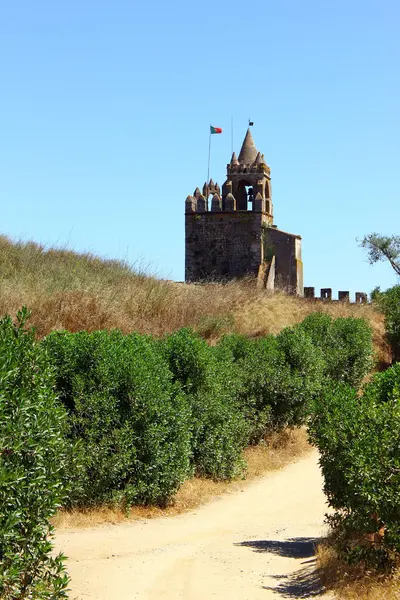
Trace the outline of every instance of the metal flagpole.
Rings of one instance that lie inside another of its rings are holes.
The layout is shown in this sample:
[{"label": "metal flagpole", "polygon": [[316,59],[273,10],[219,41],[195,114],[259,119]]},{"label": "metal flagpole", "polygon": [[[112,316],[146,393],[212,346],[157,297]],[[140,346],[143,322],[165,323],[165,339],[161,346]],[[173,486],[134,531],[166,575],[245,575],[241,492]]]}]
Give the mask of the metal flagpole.
[{"label": "metal flagpole", "polygon": [[231,154],[233,154],[233,116],[231,116]]},{"label": "metal flagpole", "polygon": [[207,181],[207,186],[210,180],[210,163],[211,145],[211,128],[210,126],[209,140],[208,159],[208,164]]}]

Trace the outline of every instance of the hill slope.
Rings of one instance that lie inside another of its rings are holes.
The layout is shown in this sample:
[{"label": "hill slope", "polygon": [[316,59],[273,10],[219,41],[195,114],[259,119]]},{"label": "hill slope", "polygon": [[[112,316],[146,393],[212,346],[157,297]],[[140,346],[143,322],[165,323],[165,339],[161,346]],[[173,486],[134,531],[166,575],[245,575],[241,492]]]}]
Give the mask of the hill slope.
[{"label": "hill slope", "polygon": [[67,329],[71,331],[86,329],[90,331],[105,328],[119,328],[125,332],[134,330],[158,336],[184,326],[193,327],[208,339],[216,339],[229,330],[254,336],[277,332],[304,319],[308,314],[317,310],[327,312],[333,316],[354,316],[367,318],[373,328],[375,344],[383,361],[387,352],[384,336],[383,316],[371,305],[356,305],[334,302],[320,303],[256,289],[253,280],[233,281],[227,284],[186,285],[158,279],[135,270],[121,261],[103,260],[90,254],[79,254],[68,250],[47,249],[36,243],[16,243],[0,235],[0,312],[13,314],[24,304],[32,310],[31,322],[40,337],[55,329]]}]

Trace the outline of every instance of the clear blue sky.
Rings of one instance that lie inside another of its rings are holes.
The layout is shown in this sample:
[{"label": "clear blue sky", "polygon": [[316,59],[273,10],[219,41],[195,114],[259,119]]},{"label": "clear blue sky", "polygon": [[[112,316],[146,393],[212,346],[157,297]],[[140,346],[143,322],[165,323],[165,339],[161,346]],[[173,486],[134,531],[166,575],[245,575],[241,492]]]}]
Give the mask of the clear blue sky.
[{"label": "clear blue sky", "polygon": [[400,88],[400,4],[395,0],[265,0],[251,3],[221,0],[154,2],[85,0],[20,2],[2,2],[0,24],[1,109],[0,114],[0,191],[2,202],[0,231],[16,239],[26,239],[128,260],[170,279],[184,279],[184,199],[206,179],[209,124],[224,128],[224,134],[213,137],[211,176],[222,185],[231,150],[230,123],[234,116],[234,147],[239,151],[249,116],[254,120],[253,137],[271,167],[275,220],[279,228],[302,235],[305,285],[364,291],[395,284],[395,274],[388,265],[369,266],[355,239],[373,231],[399,234]]}]

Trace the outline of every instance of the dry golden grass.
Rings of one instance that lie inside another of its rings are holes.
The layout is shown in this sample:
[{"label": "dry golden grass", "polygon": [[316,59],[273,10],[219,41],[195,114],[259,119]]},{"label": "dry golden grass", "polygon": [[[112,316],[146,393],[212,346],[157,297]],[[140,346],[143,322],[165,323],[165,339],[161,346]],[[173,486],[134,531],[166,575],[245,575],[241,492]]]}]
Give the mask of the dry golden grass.
[{"label": "dry golden grass", "polygon": [[305,429],[297,429],[271,434],[265,442],[257,446],[245,448],[244,457],[247,463],[246,478],[229,482],[216,482],[209,479],[195,478],[185,481],[177,493],[172,504],[164,509],[152,506],[141,506],[133,507],[128,513],[120,509],[111,507],[102,507],[83,510],[61,511],[53,518],[53,523],[58,529],[85,528],[103,524],[118,523],[128,520],[148,519],[163,516],[172,516],[186,512],[206,503],[218,495],[235,491],[241,488],[256,478],[274,470],[278,470],[311,450]]},{"label": "dry golden grass", "polygon": [[385,576],[372,571],[368,571],[365,567],[358,565],[349,565],[340,560],[334,550],[329,545],[328,541],[324,544],[320,544],[317,549],[317,569],[325,589],[333,592],[336,598],[343,600],[400,600],[400,570],[390,576]]},{"label": "dry golden grass", "polygon": [[187,285],[158,279],[137,271],[120,261],[101,260],[89,254],[79,254],[66,250],[47,249],[35,243],[14,243],[0,235],[0,314],[14,314],[24,304],[33,311],[31,321],[40,338],[55,329],[66,329],[71,331],[119,328],[124,332],[136,331],[159,336],[185,326],[191,326],[212,342],[230,330],[253,336],[279,332],[283,328],[298,323],[315,310],[326,312],[334,316],[355,316],[367,318],[372,327],[380,362],[388,361],[389,353],[384,338],[383,316],[371,305],[358,305],[334,302],[315,302],[278,293],[272,294],[256,288],[253,279],[230,282],[226,284]]}]

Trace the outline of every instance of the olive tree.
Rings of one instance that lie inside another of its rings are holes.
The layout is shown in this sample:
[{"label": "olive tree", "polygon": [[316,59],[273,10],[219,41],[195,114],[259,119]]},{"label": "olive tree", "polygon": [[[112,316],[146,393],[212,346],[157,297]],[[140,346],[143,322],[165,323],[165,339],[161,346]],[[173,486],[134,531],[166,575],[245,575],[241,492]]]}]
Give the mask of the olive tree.
[{"label": "olive tree", "polygon": [[398,276],[400,276],[400,236],[384,236],[376,233],[372,233],[367,235],[361,240],[360,245],[361,247],[366,249],[368,253],[368,258],[371,265],[379,261],[388,260],[390,264]]}]

